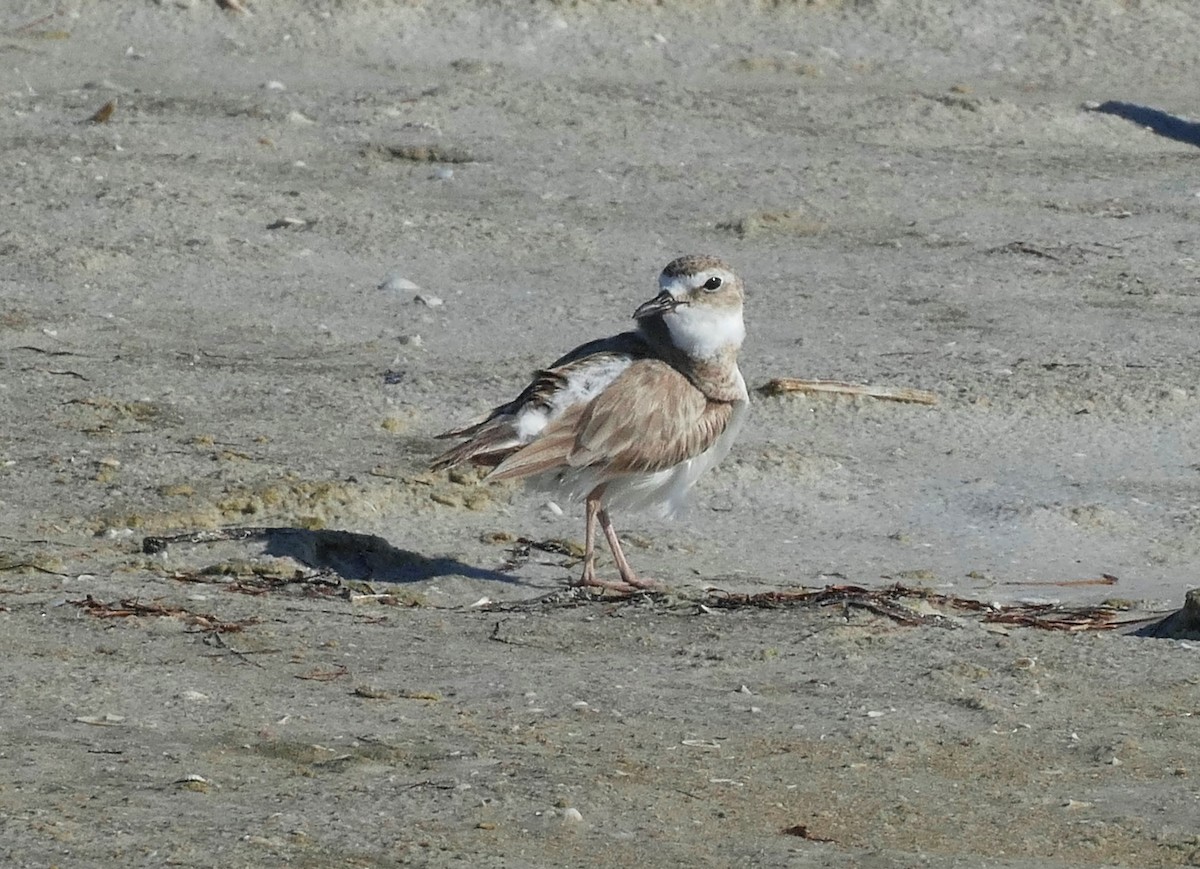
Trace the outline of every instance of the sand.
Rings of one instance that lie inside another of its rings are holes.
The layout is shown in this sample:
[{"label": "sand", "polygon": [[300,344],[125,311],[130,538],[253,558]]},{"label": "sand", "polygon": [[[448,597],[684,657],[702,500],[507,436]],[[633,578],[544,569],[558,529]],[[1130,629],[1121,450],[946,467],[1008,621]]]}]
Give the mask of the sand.
[{"label": "sand", "polygon": [[[356,865],[1173,866],[1200,863],[1196,642],[1131,636],[1134,619],[1182,607],[1200,549],[1200,427],[1195,92],[1200,12],[1191,2],[550,3],[252,3],[239,13],[206,1],[17,3],[0,12],[3,207],[0,242],[0,861],[8,865]],[[932,391],[935,406],[835,395],[756,395],[750,421],[730,457],[698,485],[681,519],[615,516],[635,563],[667,592],[620,602],[558,595],[578,569],[581,511],[511,487],[425,471],[439,432],[511,396],[529,372],[580,341],[624,328],[668,259],[691,251],[721,254],[749,284],[744,372],[752,389],[782,376]],[[947,598],[902,598],[902,614],[854,599],[822,605],[721,608],[723,595],[898,583]],[[1103,610],[1121,629],[1069,631],[1019,627],[945,601]],[[232,527],[276,529],[246,539],[143,550],[144,537]]]}]

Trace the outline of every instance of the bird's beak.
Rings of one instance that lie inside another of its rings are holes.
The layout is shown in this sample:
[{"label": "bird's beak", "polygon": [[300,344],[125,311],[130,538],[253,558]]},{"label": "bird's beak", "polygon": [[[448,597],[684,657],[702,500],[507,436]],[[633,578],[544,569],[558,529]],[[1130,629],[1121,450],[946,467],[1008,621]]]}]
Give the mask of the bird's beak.
[{"label": "bird's beak", "polygon": [[639,306],[633,314],[634,320],[672,312],[681,305],[687,304],[686,300],[677,300],[668,290],[664,290],[655,297]]}]

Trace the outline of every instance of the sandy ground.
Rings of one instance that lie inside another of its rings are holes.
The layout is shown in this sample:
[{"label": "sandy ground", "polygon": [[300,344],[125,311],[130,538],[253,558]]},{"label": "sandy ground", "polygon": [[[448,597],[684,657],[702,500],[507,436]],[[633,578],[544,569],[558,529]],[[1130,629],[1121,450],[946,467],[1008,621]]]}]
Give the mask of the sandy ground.
[{"label": "sandy ground", "polygon": [[[242,15],[206,1],[19,3],[0,12],[0,655],[0,861],[8,865],[353,865],[1174,866],[1200,863],[1200,691],[1194,642],[1022,628],[910,597],[919,626],[853,605],[720,609],[713,596],[852,584],[880,589],[896,582],[984,602],[1130,606],[1121,616],[1180,607],[1200,553],[1200,280],[1195,75],[1200,11],[1190,2],[551,3],[255,3]],[[510,396],[529,372],[580,341],[622,328],[666,261],[688,251],[721,254],[749,283],[744,370],[752,387],[783,375],[919,388],[938,394],[936,407],[834,397],[759,397],[735,452],[697,488],[682,521],[616,516],[637,565],[671,591],[627,602],[546,599],[575,573],[582,520],[518,489],[423,471],[438,432]],[[234,526],[277,528],[255,539],[142,551],[142,537]],[[106,123],[86,121],[115,98]]]}]

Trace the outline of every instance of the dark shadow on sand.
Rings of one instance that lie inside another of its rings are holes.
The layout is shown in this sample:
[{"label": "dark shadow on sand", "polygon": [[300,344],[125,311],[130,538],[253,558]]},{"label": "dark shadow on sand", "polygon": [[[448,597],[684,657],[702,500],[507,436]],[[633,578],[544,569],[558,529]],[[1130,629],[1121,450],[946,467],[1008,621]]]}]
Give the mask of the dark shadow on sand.
[{"label": "dark shadow on sand", "polygon": [[1158,135],[1195,146],[1200,147],[1200,123],[1186,120],[1160,110],[1136,104],[1117,101],[1107,101],[1094,107],[1089,106],[1090,111],[1114,115],[1149,128]]},{"label": "dark shadow on sand", "polygon": [[1161,620],[1145,626],[1133,632],[1133,636],[1157,638],[1195,640],[1200,639],[1200,588],[1190,590],[1186,593],[1184,607]]},{"label": "dark shadow on sand", "polygon": [[275,528],[265,536],[266,553],[276,556],[288,556],[312,568],[331,570],[345,579],[378,582],[409,583],[451,575],[462,576],[471,579],[513,584],[519,581],[510,575],[469,565],[452,558],[430,558],[413,551],[396,548],[382,537],[339,530],[322,530],[314,531],[292,528]]},{"label": "dark shadow on sand", "polygon": [[234,541],[263,541],[268,555],[291,558],[313,569],[330,571],[347,580],[401,583],[417,582],[450,575],[486,581],[520,584],[520,580],[506,573],[475,567],[450,558],[430,558],[413,551],[396,548],[379,536],[336,530],[312,530],[290,527],[242,527],[201,531],[166,537],[148,537],[143,540],[143,551],[152,554],[164,551],[168,546],[186,543],[190,545]]}]

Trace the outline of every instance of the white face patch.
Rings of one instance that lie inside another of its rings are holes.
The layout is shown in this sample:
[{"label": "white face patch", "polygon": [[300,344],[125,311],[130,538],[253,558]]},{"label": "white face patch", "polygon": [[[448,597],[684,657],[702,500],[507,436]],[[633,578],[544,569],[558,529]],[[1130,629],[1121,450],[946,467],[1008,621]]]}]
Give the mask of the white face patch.
[{"label": "white face patch", "polygon": [[719,355],[721,351],[731,347],[739,349],[746,335],[741,309],[725,307],[715,308],[700,304],[682,305],[662,318],[669,330],[673,343],[691,358],[703,360],[711,359]]},{"label": "white face patch", "polygon": [[[702,360],[713,359],[724,349],[740,347],[745,337],[745,330],[740,305],[728,305],[728,286],[737,278],[723,269],[713,268],[691,274],[661,275],[659,282],[660,289],[685,302],[671,312],[664,314],[663,320],[670,332],[674,344],[692,358]],[[704,290],[700,289],[710,278],[722,278],[725,289],[714,295],[726,295],[721,304],[714,299],[710,305]]]}]

